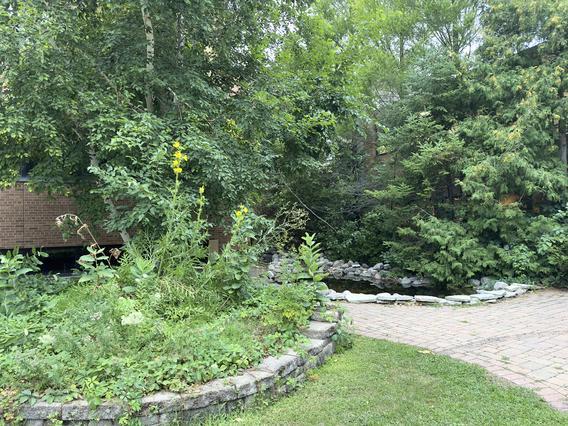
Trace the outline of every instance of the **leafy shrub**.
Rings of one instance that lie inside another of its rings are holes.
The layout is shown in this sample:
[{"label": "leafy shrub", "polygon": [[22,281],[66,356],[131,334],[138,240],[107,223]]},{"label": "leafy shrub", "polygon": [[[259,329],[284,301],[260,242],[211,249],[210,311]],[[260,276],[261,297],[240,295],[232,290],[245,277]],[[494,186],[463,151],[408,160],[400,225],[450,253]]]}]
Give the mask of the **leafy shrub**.
[{"label": "leafy shrub", "polygon": [[495,266],[495,258],[490,247],[485,246],[474,236],[468,233],[466,228],[455,222],[441,220],[433,217],[426,219],[416,219],[416,228],[403,228],[399,229],[400,240],[390,242],[389,258],[398,265],[404,265],[405,269],[427,276],[433,277],[437,282],[446,284],[454,282],[464,284],[467,279]]}]

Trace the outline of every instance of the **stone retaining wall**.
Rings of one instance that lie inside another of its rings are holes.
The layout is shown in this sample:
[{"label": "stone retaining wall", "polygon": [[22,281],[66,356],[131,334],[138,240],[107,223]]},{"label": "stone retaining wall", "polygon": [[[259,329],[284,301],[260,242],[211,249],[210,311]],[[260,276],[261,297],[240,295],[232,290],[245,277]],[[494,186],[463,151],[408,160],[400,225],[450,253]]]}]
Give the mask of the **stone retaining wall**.
[{"label": "stone retaining wall", "polygon": [[[432,283],[428,278],[422,278],[415,276],[399,278],[394,275],[390,272],[390,264],[386,263],[379,263],[373,266],[351,261],[346,262],[341,260],[331,261],[322,256],[318,261],[321,271],[327,273],[329,277],[342,280],[359,281],[366,281],[379,288],[384,289],[400,286],[404,288],[417,287],[431,287]],[[294,259],[292,256],[275,254],[268,266],[268,279],[278,282],[281,271],[293,263]]]},{"label": "stone retaining wall", "polygon": [[[300,354],[290,350],[278,357],[268,357],[258,366],[245,370],[240,375],[211,381],[194,387],[190,392],[181,394],[168,392],[161,392],[142,398],[140,411],[130,416],[134,420],[139,420],[143,426],[164,425],[177,421],[186,424],[208,415],[227,411],[246,406],[260,396],[275,396],[285,394],[294,389],[298,383],[304,380],[306,372],[322,364],[336,350],[333,339],[341,315],[336,310],[314,315],[307,329],[302,332],[309,340]],[[100,425],[105,426],[118,425],[118,420],[126,414],[124,404],[113,402],[106,402],[92,410],[84,400],[65,403],[53,403],[39,402],[30,406],[23,406],[19,413],[27,426],[47,426],[53,424],[52,420],[61,420],[66,425]]]}]

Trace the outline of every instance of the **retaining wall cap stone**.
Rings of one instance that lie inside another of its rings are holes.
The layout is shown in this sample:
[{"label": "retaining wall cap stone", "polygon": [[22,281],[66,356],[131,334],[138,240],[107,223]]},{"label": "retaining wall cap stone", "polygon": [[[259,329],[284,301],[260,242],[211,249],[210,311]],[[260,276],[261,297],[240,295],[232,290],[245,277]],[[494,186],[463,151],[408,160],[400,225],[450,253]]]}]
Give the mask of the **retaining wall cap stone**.
[{"label": "retaining wall cap stone", "polygon": [[328,342],[328,340],[324,339],[309,339],[309,342],[303,345],[302,348],[304,350],[309,354],[312,355],[317,355],[324,347]]},{"label": "retaining wall cap stone", "polygon": [[124,409],[120,402],[116,401],[106,401],[94,409],[91,409],[86,401],[82,400],[76,400],[63,404],[61,412],[61,420],[66,421],[108,420],[108,419],[112,420],[120,417],[124,413]]},{"label": "retaining wall cap stone", "polygon": [[240,398],[254,394],[257,390],[255,377],[250,374],[246,373],[241,375],[228,378],[227,381],[230,385],[234,386],[238,397]]},{"label": "retaining wall cap stone", "polygon": [[32,405],[23,406],[21,414],[23,418],[30,419],[45,419],[51,417],[60,417],[62,410],[62,403],[48,403],[44,401],[39,401]]},{"label": "retaining wall cap stone", "polygon": [[314,339],[325,339],[331,336],[336,331],[337,327],[337,323],[328,323],[316,321],[311,321],[307,329],[303,333],[306,337]]}]

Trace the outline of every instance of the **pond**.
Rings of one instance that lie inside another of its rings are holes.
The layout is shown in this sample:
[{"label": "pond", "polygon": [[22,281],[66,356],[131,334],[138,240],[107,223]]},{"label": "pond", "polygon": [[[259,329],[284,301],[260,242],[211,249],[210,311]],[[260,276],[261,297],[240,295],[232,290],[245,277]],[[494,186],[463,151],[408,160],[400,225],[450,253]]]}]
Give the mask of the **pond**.
[{"label": "pond", "polygon": [[329,278],[324,281],[329,288],[337,292],[342,292],[347,290],[353,293],[370,294],[376,294],[386,292],[393,294],[395,293],[412,296],[419,295],[425,295],[441,297],[457,294],[472,294],[476,292],[471,286],[451,286],[446,289],[435,287],[412,287],[406,288],[400,285],[390,285],[387,287],[380,287],[375,284],[368,281],[358,280],[359,281],[340,279]]}]

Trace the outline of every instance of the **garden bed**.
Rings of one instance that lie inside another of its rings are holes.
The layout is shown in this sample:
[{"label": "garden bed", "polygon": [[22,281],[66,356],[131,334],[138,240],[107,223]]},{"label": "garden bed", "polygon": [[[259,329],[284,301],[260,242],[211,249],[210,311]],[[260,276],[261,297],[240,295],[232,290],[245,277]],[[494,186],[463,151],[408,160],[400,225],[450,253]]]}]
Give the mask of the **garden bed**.
[{"label": "garden bed", "polygon": [[280,395],[290,391],[305,378],[305,372],[321,364],[334,352],[335,344],[333,340],[340,317],[336,311],[328,315],[318,315],[318,319],[332,318],[330,322],[312,321],[302,334],[310,340],[302,345],[301,352],[290,350],[277,357],[271,356],[267,357],[257,366],[244,370],[237,375],[211,381],[207,383],[195,386],[187,393],[160,392],[141,398],[139,410],[135,413],[130,413],[123,402],[107,401],[93,409],[85,400],[80,400],[63,403],[51,403],[41,402],[21,407],[20,416],[28,424],[36,426],[52,424],[53,420],[59,420],[66,424],[90,424],[95,420],[98,424],[111,425],[118,424],[121,418],[137,420],[143,425],[155,425],[168,424],[175,421],[186,422],[212,414],[231,410],[245,405],[262,395]]}]

